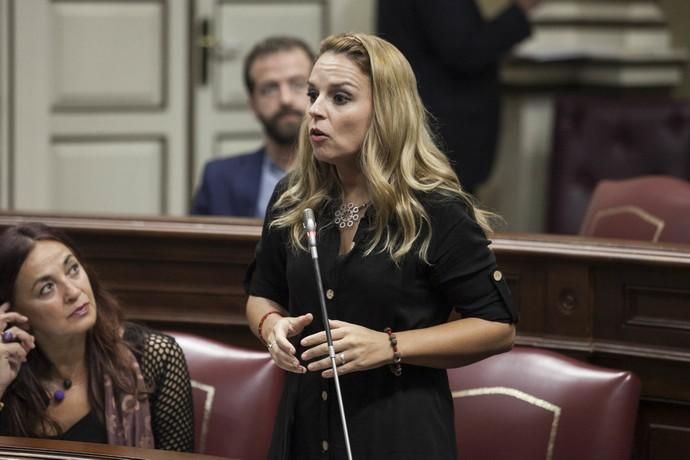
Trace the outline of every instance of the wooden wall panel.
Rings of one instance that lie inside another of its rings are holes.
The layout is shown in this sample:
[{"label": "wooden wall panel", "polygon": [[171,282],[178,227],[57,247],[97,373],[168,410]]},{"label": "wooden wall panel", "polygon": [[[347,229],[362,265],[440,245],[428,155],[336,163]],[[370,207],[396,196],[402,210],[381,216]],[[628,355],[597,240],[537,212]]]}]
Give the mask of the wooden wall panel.
[{"label": "wooden wall panel", "polygon": [[681,269],[673,265],[610,265],[594,268],[594,287],[593,305],[596,316],[596,336],[610,340],[640,344],[658,347],[673,347],[690,351],[690,276],[687,269]]},{"label": "wooden wall panel", "polygon": [[139,2],[97,2],[93,1],[71,2],[56,1],[51,3],[50,20],[52,27],[51,62],[53,66],[52,101],[53,110],[60,111],[87,108],[96,111],[109,111],[119,107],[158,110],[164,103],[166,80],[164,69],[166,58],[164,53],[168,46],[165,26],[166,6],[162,0],[137,1]]}]

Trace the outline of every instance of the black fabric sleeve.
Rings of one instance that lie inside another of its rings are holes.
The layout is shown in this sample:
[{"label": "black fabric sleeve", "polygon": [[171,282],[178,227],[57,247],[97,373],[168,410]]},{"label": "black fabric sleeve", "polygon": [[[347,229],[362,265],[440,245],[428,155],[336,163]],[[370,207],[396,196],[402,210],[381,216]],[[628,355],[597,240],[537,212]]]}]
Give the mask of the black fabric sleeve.
[{"label": "black fabric sleeve", "polygon": [[503,276],[497,269],[494,255],[489,248],[489,242],[480,226],[468,215],[465,205],[458,200],[450,198],[427,207],[432,223],[432,236],[429,252],[429,260],[431,264],[432,281],[438,286],[448,302],[464,317],[475,317],[487,320],[514,323],[518,320],[517,310]]},{"label": "black fabric sleeve", "polygon": [[489,21],[484,20],[474,0],[415,0],[416,11],[423,25],[422,30],[428,42],[445,65],[460,73],[472,73],[496,62],[499,57],[517,43],[530,35],[531,31],[529,21],[522,9],[513,3]]},{"label": "black fabric sleeve", "polygon": [[267,215],[263,225],[261,238],[256,247],[255,259],[250,266],[245,281],[249,295],[267,298],[276,302],[284,308],[288,309],[289,293],[286,270],[287,254],[289,242],[287,229],[270,228],[269,224],[275,218],[276,210],[273,209],[273,205],[284,189],[284,178],[276,187],[267,207]]},{"label": "black fabric sleeve", "polygon": [[173,338],[159,333],[151,332],[146,338],[144,345],[142,371],[146,380],[154,385],[153,393],[150,397],[151,415],[151,425],[155,441],[155,448],[174,451],[192,451],[194,447],[194,432],[193,403],[189,373],[183,351]]}]

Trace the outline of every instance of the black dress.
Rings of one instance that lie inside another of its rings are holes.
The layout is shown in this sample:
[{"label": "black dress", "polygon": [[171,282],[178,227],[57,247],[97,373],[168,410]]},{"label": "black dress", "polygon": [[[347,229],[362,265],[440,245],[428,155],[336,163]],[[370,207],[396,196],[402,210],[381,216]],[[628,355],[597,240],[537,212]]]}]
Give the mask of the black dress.
[{"label": "black dress", "polygon": [[[459,200],[434,196],[422,200],[431,219],[433,231],[428,254],[430,265],[423,263],[413,251],[397,266],[386,253],[363,254],[372,221],[369,213],[364,217],[356,233],[354,247],[350,253],[339,257],[340,235],[333,223],[333,206],[328,206],[317,213],[318,249],[329,317],[361,325],[381,332],[387,327],[400,331],[434,326],[446,322],[453,306],[465,317],[475,317],[504,322],[516,322],[517,316],[505,281],[494,282],[495,260],[483,231],[467,214],[465,206]],[[340,382],[354,459],[454,459],[456,450],[452,399],[445,370],[409,365],[403,364],[402,376],[396,377],[387,366],[342,376]],[[288,373],[278,418],[275,426],[270,455],[270,459],[346,459],[337,402],[332,379],[322,379],[319,372],[302,374]],[[257,248],[256,265],[250,288],[250,295],[271,299],[287,309],[294,317],[311,311],[316,318],[299,338],[323,329],[311,257],[308,252],[291,250],[286,230],[269,229],[270,215],[264,225],[262,236]],[[298,357],[303,350],[295,339]]]}]

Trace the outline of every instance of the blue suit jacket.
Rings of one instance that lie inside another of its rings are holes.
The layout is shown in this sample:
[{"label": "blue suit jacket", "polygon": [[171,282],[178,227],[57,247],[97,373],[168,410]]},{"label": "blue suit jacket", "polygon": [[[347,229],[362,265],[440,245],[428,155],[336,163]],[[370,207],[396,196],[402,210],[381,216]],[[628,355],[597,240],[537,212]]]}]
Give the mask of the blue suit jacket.
[{"label": "blue suit jacket", "polygon": [[261,173],[265,152],[264,147],[252,153],[209,161],[205,166],[201,184],[194,198],[190,214],[199,215],[217,215],[255,217],[256,209],[261,181]]}]

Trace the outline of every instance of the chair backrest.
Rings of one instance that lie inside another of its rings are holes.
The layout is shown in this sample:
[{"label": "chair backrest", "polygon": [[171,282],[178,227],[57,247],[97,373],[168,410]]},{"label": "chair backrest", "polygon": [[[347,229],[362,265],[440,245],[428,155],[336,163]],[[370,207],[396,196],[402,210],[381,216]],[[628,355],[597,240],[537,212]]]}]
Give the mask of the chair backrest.
[{"label": "chair backrest", "polygon": [[599,181],[605,179],[624,179],[645,175],[668,175],[690,180],[690,101],[664,97],[626,98],[569,96],[557,100],[554,137],[550,162],[547,222],[547,232],[577,234],[580,228],[593,191]]},{"label": "chair backrest", "polygon": [[589,236],[632,239],[636,240],[690,243],[690,182],[672,177],[662,176],[644,176],[637,178],[617,181],[603,180],[597,185],[586,213],[580,233]]},{"label": "chair backrest", "polygon": [[447,371],[454,401],[458,454],[464,460],[485,459],[538,460],[588,459],[630,460],[640,387],[640,380],[632,372],[612,370],[588,364],[551,351],[525,347],[516,347],[509,352],[494,356],[468,366]]},{"label": "chair backrest", "polygon": [[195,449],[198,453],[250,460],[267,458],[273,428],[284,379],[283,371],[274,365],[268,352],[245,349],[187,333],[167,331],[169,335],[173,336],[184,351],[191,377],[194,402],[195,434]]}]

